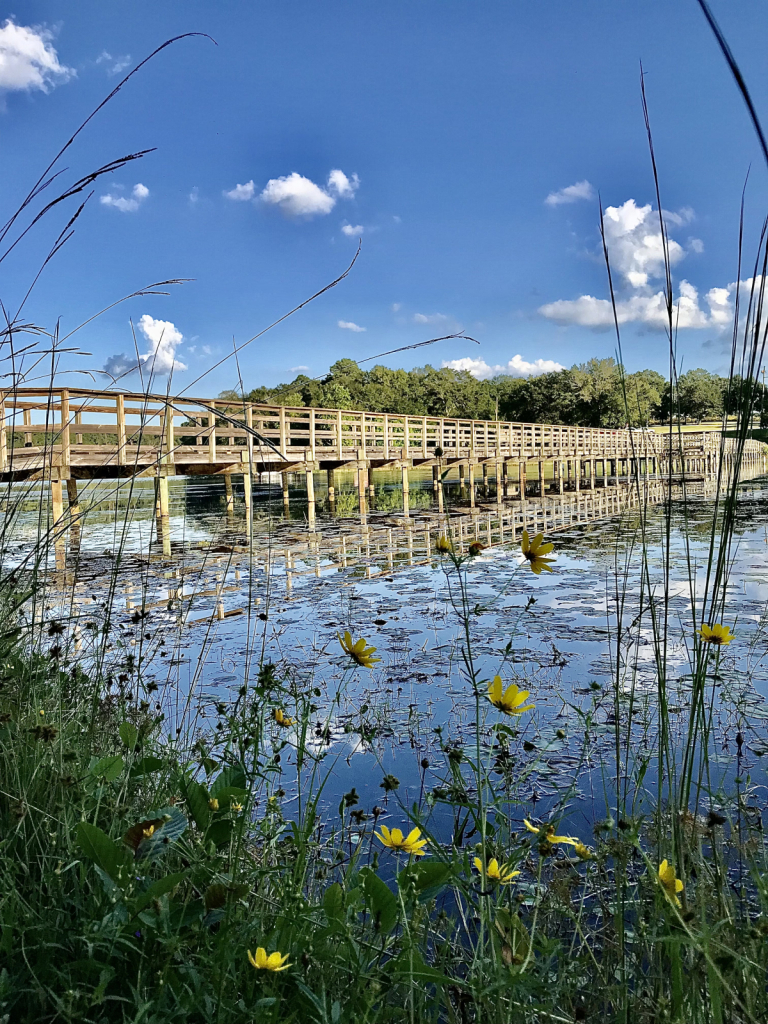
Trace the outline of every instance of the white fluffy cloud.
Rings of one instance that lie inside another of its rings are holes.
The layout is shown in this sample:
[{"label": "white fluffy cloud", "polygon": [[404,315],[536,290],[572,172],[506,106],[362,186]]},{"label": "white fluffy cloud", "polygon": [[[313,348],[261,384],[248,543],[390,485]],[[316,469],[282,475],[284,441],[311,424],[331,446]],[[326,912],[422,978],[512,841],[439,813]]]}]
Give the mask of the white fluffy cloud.
[{"label": "white fluffy cloud", "polygon": [[535,376],[564,369],[562,365],[552,360],[538,359],[532,362],[524,360],[520,354],[516,354],[504,365],[489,366],[482,358],[476,359],[466,357],[454,360],[444,361],[441,367],[467,371],[479,380],[488,379],[497,375],[504,374],[515,377],[524,377]]},{"label": "white fluffy cloud", "polygon": [[51,45],[52,33],[46,28],[17,25],[10,17],[0,28],[0,89],[9,91],[36,90],[46,91],[52,86],[63,83],[75,75],[75,70],[60,64],[55,48]]},{"label": "white fluffy cloud", "polygon": [[[359,179],[356,173],[350,177],[338,168],[330,172],[325,188],[296,172],[281,177],[270,179],[257,198],[266,205],[276,206],[288,217],[303,218],[329,214],[339,199],[351,199],[359,187]],[[256,199],[256,187],[253,181],[237,185],[233,189],[223,191],[224,196],[235,201],[250,201]],[[342,230],[345,234],[362,233],[363,226],[343,225]]]},{"label": "white fluffy cloud", "polygon": [[362,235],[364,231],[364,225],[351,225],[348,223],[344,223],[341,228],[343,234],[349,237],[358,237]]},{"label": "white fluffy cloud", "polygon": [[360,326],[355,323],[350,321],[338,320],[337,324],[339,328],[345,329],[354,332],[363,332],[367,330],[365,327]]},{"label": "white fluffy cloud", "polygon": [[149,195],[149,189],[141,183],[137,183],[132,189],[130,197],[114,193],[108,193],[100,197],[101,204],[113,207],[124,213],[129,212],[135,212],[143,202]]},{"label": "white fluffy cloud", "polygon": [[237,184],[233,189],[224,191],[222,195],[234,201],[249,201],[253,199],[255,192],[255,187],[253,179],[244,184]]},{"label": "white fluffy cloud", "polygon": [[139,356],[138,363],[135,356],[116,354],[109,357],[104,366],[104,372],[117,379],[135,372],[141,367],[143,374],[151,376],[166,375],[172,372],[187,370],[187,366],[175,358],[176,350],[183,340],[183,335],[172,322],[157,320],[145,313],[138,322],[139,328],[149,344],[148,351]]},{"label": "white fluffy cloud", "polygon": [[278,206],[288,217],[311,217],[317,215],[328,215],[336,204],[336,198],[309,179],[293,171],[290,175],[274,179],[270,179],[260,196],[261,201],[269,205]]},{"label": "white fluffy cloud", "polygon": [[329,175],[327,185],[329,191],[336,194],[340,198],[351,198],[359,187],[360,182],[357,174],[353,173],[350,179],[341,169],[333,169]]},{"label": "white fluffy cloud", "polygon": [[572,203],[581,200],[591,200],[595,198],[594,190],[591,184],[587,179],[581,181],[549,194],[544,201],[546,205],[555,206]]},{"label": "white fluffy cloud", "polygon": [[[663,329],[668,323],[664,291],[651,284],[652,279],[662,279],[665,273],[664,250],[658,214],[650,204],[639,206],[631,199],[620,206],[606,208],[604,215],[605,238],[612,267],[617,273],[616,313],[619,324],[640,323],[655,329]],[[674,299],[676,328],[721,329],[727,326],[732,316],[731,295],[736,285],[711,288],[701,301],[696,287],[683,278]],[[574,300],[561,299],[541,306],[538,313],[558,323],[601,329],[613,326],[614,318],[610,301],[585,294]],[[689,239],[688,250],[668,235],[667,244],[670,265],[675,266],[691,251],[698,253],[704,249],[699,239]],[[690,207],[675,212],[663,211],[665,226],[684,226],[695,218]]]}]

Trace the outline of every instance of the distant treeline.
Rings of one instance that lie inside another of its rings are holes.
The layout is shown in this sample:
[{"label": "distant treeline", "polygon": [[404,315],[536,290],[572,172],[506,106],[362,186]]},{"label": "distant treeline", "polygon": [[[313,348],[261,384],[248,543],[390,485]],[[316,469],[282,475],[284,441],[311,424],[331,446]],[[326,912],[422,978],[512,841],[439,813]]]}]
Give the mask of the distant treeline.
[{"label": "distant treeline", "polygon": [[[351,359],[339,359],[324,378],[316,381],[304,375],[272,388],[258,386],[246,394],[247,401],[287,406],[336,408],[416,415],[536,422],[602,427],[641,426],[669,420],[670,411],[688,421],[698,421],[736,412],[748,392],[757,391],[757,407],[762,409],[762,385],[754,381],[724,378],[703,369],[693,369],[680,376],[674,389],[657,371],[643,370],[624,375],[614,359],[595,359],[563,370],[525,379],[502,375],[481,382],[466,371],[426,366],[410,370],[394,369],[379,365],[364,371]],[[220,397],[239,399],[238,393],[226,391]]]}]

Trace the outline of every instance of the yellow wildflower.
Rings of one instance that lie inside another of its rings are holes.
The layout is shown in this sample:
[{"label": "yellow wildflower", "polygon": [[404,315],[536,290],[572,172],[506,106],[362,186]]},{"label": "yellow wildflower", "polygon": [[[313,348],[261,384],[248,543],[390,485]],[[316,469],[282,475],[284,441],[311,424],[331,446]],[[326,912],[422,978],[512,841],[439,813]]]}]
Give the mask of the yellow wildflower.
[{"label": "yellow wildflower", "polygon": [[658,878],[667,899],[679,908],[681,904],[677,894],[683,891],[684,886],[682,881],[676,877],[675,868],[665,858],[661,863],[658,870]]},{"label": "yellow wildflower", "polygon": [[555,835],[553,826],[549,826],[546,835],[546,840],[552,844],[560,844],[569,845],[575,847],[582,845],[577,838],[568,836],[561,836]]},{"label": "yellow wildflower", "polygon": [[208,802],[209,809],[214,812],[219,810],[219,802],[217,798],[211,798]]},{"label": "yellow wildflower", "polygon": [[233,801],[230,805],[231,810],[236,813],[240,813],[243,809],[243,805],[239,802]]},{"label": "yellow wildflower", "polygon": [[345,631],[344,636],[337,635],[343,649],[358,665],[368,668],[372,668],[374,663],[381,661],[381,658],[372,656],[378,648],[367,646],[367,641],[362,638],[353,643],[351,635],[349,631]]},{"label": "yellow wildflower", "polygon": [[517,715],[534,708],[535,704],[524,704],[531,692],[525,690],[520,690],[517,685],[513,683],[503,692],[501,677],[497,675],[489,685],[488,698],[493,705],[506,714]]},{"label": "yellow wildflower", "polygon": [[594,855],[592,850],[584,844],[580,842],[574,843],[574,851],[579,858],[583,860],[587,860],[592,859]]},{"label": "yellow wildflower", "polygon": [[451,541],[447,536],[441,536],[437,539],[435,547],[436,547],[437,552],[450,554],[453,550]]},{"label": "yellow wildflower", "polygon": [[716,624],[712,626],[706,625],[702,625],[700,632],[703,642],[719,646],[729,644],[733,638],[730,628],[721,624]]},{"label": "yellow wildflower", "polygon": [[543,557],[548,554],[553,550],[553,543],[543,543],[543,533],[539,533],[530,541],[527,530],[524,530],[522,535],[521,550],[524,557],[530,563],[530,567],[533,572],[538,575],[544,570],[551,572],[550,563],[554,560]]},{"label": "yellow wildflower", "polygon": [[[579,856],[584,856],[584,852],[580,852],[585,850],[587,857],[591,855],[589,850],[578,838],[567,836],[561,836],[555,834],[554,826],[550,824],[543,829],[543,838],[552,845],[561,844],[573,846]],[[526,829],[535,834],[542,834],[542,829],[533,825],[528,819],[523,819],[523,823]]]},{"label": "yellow wildflower", "polygon": [[474,857],[474,865],[476,869],[487,881],[502,884],[507,884],[520,874],[520,870],[509,871],[509,865],[500,866],[496,858],[492,859],[484,869],[482,861],[479,857]]},{"label": "yellow wildflower", "polygon": [[416,827],[405,837],[400,829],[396,828],[390,831],[387,826],[381,825],[381,833],[374,833],[384,846],[416,856],[426,855],[423,847],[427,845],[427,839],[421,839],[420,829]]},{"label": "yellow wildflower", "polygon": [[274,710],[273,715],[274,721],[280,726],[285,727],[289,727],[295,724],[295,720],[285,715],[282,709],[278,708]]},{"label": "yellow wildflower", "polygon": [[144,838],[150,838],[154,834],[155,830],[155,825],[151,825],[147,828],[142,830]]},{"label": "yellow wildflower", "polygon": [[263,947],[258,947],[255,956],[248,950],[248,958],[253,967],[257,969],[264,969],[274,972],[278,972],[286,969],[292,965],[286,962],[288,959],[288,954],[284,955],[277,951],[267,954]]}]

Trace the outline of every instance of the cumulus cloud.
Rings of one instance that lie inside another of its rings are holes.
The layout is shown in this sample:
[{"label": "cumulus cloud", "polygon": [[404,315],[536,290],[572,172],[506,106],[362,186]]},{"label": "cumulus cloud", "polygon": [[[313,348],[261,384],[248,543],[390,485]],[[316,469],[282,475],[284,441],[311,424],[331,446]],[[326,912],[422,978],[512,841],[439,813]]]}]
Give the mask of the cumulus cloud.
[{"label": "cumulus cloud", "polygon": [[336,204],[336,198],[307,178],[293,171],[290,175],[274,179],[270,179],[260,196],[261,201],[269,205],[278,206],[287,216],[308,218],[317,215],[328,215]]},{"label": "cumulus cloud", "polygon": [[0,90],[12,91],[39,90],[47,92],[49,88],[68,81],[76,72],[60,63],[55,48],[51,45],[52,33],[41,26],[20,26],[9,18],[0,28]]},{"label": "cumulus cloud", "polygon": [[445,322],[450,319],[447,315],[440,313],[435,313],[430,315],[426,315],[421,313],[416,313],[413,317],[413,322],[420,324],[432,324]]},{"label": "cumulus cloud", "polygon": [[[664,291],[650,282],[665,276],[664,244],[657,211],[649,204],[638,206],[633,198],[619,206],[606,208],[604,215],[604,228],[609,257],[617,278],[616,314],[619,324],[638,323],[654,329],[664,329],[668,323]],[[709,289],[700,301],[698,289],[683,278],[674,297],[676,327],[692,329],[723,328],[730,322],[732,314],[731,296],[736,284]],[[538,311],[542,316],[561,324],[603,329],[613,326],[614,318],[610,301],[586,294],[572,300],[562,299],[541,306]],[[691,251],[698,253],[703,250],[703,242],[694,238],[689,240],[687,249],[668,235],[670,225],[679,227],[690,223],[695,217],[693,210],[686,206],[677,212],[661,211],[667,232],[667,246],[670,265],[675,266]]]},{"label": "cumulus cloud", "polygon": [[148,350],[138,358],[121,354],[109,356],[102,371],[116,379],[136,372],[141,368],[142,373],[150,376],[166,375],[172,372],[187,370],[187,366],[175,358],[176,350],[183,340],[183,335],[171,321],[157,320],[145,313],[139,320],[138,325],[148,344]]},{"label": "cumulus cloud", "polygon": [[121,195],[116,193],[108,193],[100,197],[101,204],[113,207],[124,213],[129,212],[135,212],[149,195],[149,189],[141,183],[137,183],[133,188],[130,197]]},{"label": "cumulus cloud", "polygon": [[350,179],[341,169],[333,169],[329,175],[327,185],[329,191],[336,194],[340,198],[351,198],[359,187],[360,182],[357,174],[353,173]]},{"label": "cumulus cloud", "polygon": [[307,371],[309,370],[309,367],[305,365],[301,365],[290,368],[290,373],[297,373]]},{"label": "cumulus cloud", "polygon": [[364,231],[364,225],[351,225],[348,223],[344,223],[341,228],[342,233],[349,237],[358,237],[362,235]]},{"label": "cumulus cloud", "polygon": [[587,179],[581,181],[549,194],[544,201],[546,205],[555,206],[574,203],[580,200],[591,200],[595,198],[594,190],[591,184]]},{"label": "cumulus cloud", "polygon": [[223,195],[227,198],[234,201],[249,201],[253,199],[255,192],[254,180],[251,180],[244,184],[237,184],[233,189],[224,191]]},{"label": "cumulus cloud", "polygon": [[458,371],[467,371],[478,379],[483,380],[502,374],[520,378],[540,375],[546,373],[563,370],[564,366],[553,360],[539,359],[532,362],[524,360],[520,354],[516,354],[504,365],[489,366],[482,358],[476,359],[467,357],[442,362],[442,368],[451,368]]},{"label": "cumulus cloud", "polygon": [[349,330],[353,332],[363,332],[367,330],[365,327],[360,326],[353,322],[349,321],[339,320],[337,323],[338,327],[344,329]]},{"label": "cumulus cloud", "polygon": [[[267,205],[276,206],[288,217],[303,218],[329,214],[339,199],[352,199],[360,184],[357,174],[347,175],[338,168],[330,172],[325,188],[297,172],[269,180],[257,199]],[[224,196],[235,201],[250,201],[256,199],[256,187],[253,181],[237,185],[233,189],[224,191]],[[362,233],[364,227],[345,224],[341,230],[346,234]]]},{"label": "cumulus cloud", "polygon": [[119,74],[130,66],[131,60],[130,54],[119,57],[114,57],[104,49],[96,61],[96,65],[106,65],[106,69],[107,75],[111,77]]}]

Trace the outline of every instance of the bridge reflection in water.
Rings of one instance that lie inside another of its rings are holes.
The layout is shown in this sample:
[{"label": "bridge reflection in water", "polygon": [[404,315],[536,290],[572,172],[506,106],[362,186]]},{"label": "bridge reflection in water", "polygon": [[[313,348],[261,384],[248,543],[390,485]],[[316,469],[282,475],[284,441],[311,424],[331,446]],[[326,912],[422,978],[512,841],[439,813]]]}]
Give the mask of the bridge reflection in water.
[{"label": "bridge reflection in water", "polygon": [[[289,599],[304,577],[326,578],[332,575],[341,588],[435,562],[437,537],[449,536],[457,554],[467,554],[470,544],[479,543],[485,548],[508,545],[516,552],[523,530],[548,536],[592,522],[627,515],[670,499],[715,497],[718,483],[712,478],[670,483],[659,479],[639,478],[605,487],[519,501],[481,503],[473,508],[452,507],[441,512],[436,504],[408,515],[379,512],[361,516],[325,517],[319,522],[218,514],[218,534],[201,541],[174,543],[172,558],[164,554],[161,541],[123,552],[118,560],[113,553],[80,551],[70,543],[68,557],[62,557],[61,542],[57,546],[57,571],[51,575],[51,598],[56,594],[84,612],[96,605],[94,589],[107,586],[116,597],[112,618],[119,626],[121,608],[127,622],[139,610],[186,634],[190,629],[250,612],[258,615],[271,587],[272,598]],[[144,503],[144,526],[152,529],[153,511],[151,502]],[[108,516],[95,505],[92,512],[101,518]],[[756,470],[741,479],[760,475]]]}]

